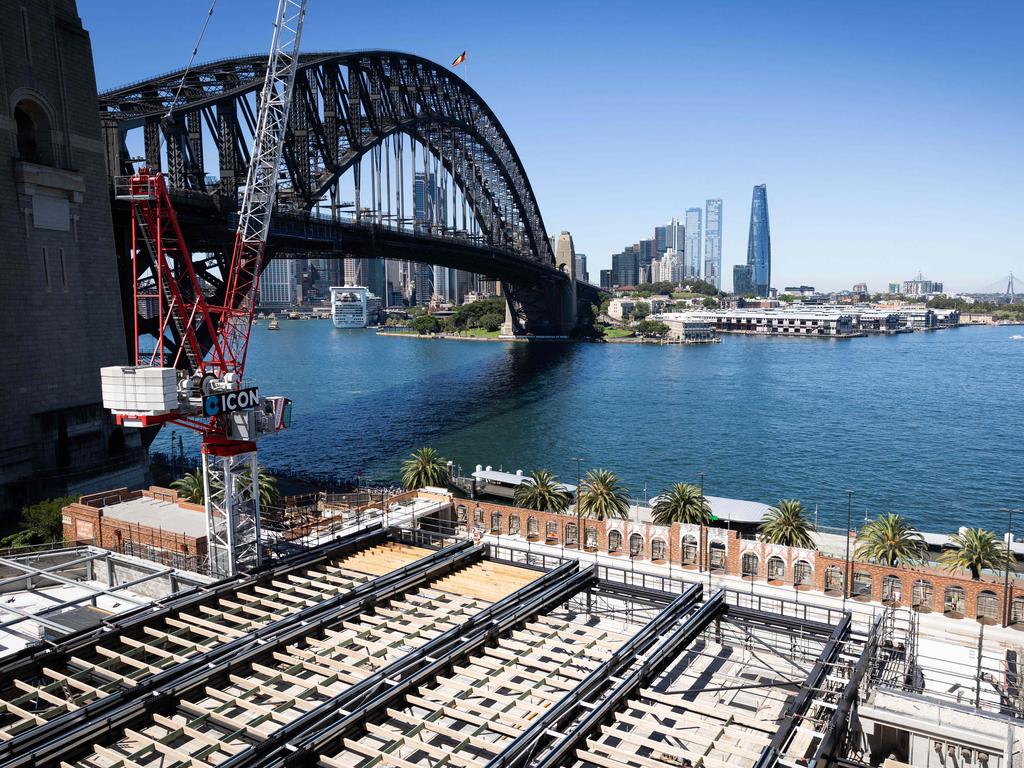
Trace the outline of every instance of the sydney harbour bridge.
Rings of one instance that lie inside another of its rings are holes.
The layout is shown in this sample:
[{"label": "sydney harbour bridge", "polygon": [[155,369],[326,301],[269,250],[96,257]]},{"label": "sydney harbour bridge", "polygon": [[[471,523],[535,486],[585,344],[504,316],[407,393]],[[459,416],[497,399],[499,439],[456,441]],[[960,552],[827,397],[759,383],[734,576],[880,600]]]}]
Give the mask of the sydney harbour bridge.
[{"label": "sydney harbour bridge", "polygon": [[[511,140],[491,109],[466,83],[444,67],[420,57],[393,51],[319,52],[300,56],[268,249],[268,259],[300,254],[318,258],[385,258],[429,263],[474,272],[500,281],[507,301],[506,328],[518,335],[562,336],[573,332],[580,307],[596,300],[596,288],[575,279],[573,259],[556,260],[534,191]],[[237,220],[235,214],[247,164],[267,57],[250,56],[220,60],[102,93],[99,97],[110,178],[115,179],[142,167],[164,171],[197,271],[215,297],[221,293]],[[131,287],[131,210],[125,202],[112,198],[123,290]],[[415,179],[430,180],[429,218],[414,215]],[[147,267],[140,253],[139,273]]]}]

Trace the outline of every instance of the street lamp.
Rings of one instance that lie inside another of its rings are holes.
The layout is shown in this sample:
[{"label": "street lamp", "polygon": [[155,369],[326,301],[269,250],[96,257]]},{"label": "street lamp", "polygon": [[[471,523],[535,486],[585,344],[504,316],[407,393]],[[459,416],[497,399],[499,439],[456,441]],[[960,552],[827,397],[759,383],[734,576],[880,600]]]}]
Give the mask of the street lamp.
[{"label": "street lamp", "polygon": [[1013,561],[1014,556],[1012,552],[1011,546],[1013,539],[1013,513],[1023,511],[1010,508],[1004,508],[999,510],[1008,514],[1008,523],[1007,532],[1005,537],[1006,545],[1006,554],[1007,560],[1004,567],[1004,595],[1003,618],[1002,626],[1005,627],[1009,625],[1011,616],[1011,604],[1009,586],[1009,577],[1010,565]]},{"label": "street lamp", "polygon": [[849,592],[850,568],[850,532],[852,524],[852,499],[854,492],[853,490],[847,490],[848,498],[848,514],[847,519],[846,542],[845,567],[844,575],[842,608],[845,613],[847,599]]}]

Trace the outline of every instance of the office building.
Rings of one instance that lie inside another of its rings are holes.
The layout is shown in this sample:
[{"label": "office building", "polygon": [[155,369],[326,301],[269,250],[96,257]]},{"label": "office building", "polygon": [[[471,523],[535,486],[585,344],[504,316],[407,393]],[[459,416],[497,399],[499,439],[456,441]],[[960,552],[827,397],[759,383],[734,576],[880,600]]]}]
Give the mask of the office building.
[{"label": "office building", "polygon": [[5,156],[0,166],[0,232],[3,238],[3,276],[0,280],[0,337],[3,343],[3,381],[5,397],[0,398],[0,514],[7,530],[14,530],[12,516],[21,506],[39,498],[143,483],[145,466],[140,430],[123,430],[102,407],[99,368],[129,363],[108,187],[104,139],[101,134],[90,40],[72,0],[5,3],[0,38],[0,97],[5,105],[0,134]]},{"label": "office building", "polygon": [[585,254],[580,253],[576,253],[575,258],[576,279],[589,283],[590,282],[589,275],[587,268],[587,258]]},{"label": "office building", "polygon": [[717,289],[721,290],[722,240],[722,199],[707,199],[705,213],[705,245],[704,280],[712,285]]},{"label": "office building", "polygon": [[655,241],[657,254],[660,255],[670,248],[680,252],[684,250],[685,228],[683,224],[673,217],[667,225],[661,226],[655,228]]},{"label": "office building", "polygon": [[684,278],[699,278],[701,274],[702,220],[702,208],[688,208],[686,212],[686,219],[684,255]]},{"label": "office building", "polygon": [[272,309],[285,309],[293,306],[297,303],[296,282],[296,261],[288,258],[274,258],[266,264],[260,278],[259,289],[261,307]]},{"label": "office building", "polygon": [[750,265],[745,264],[741,265],[735,265],[733,269],[733,293],[740,296],[750,295],[756,293],[753,275],[753,269]]},{"label": "office building", "polygon": [[636,244],[625,248],[623,252],[612,256],[612,280],[614,286],[636,286],[639,282],[639,248]]},{"label": "office building", "polygon": [[683,279],[684,270],[682,253],[673,248],[669,248],[665,253],[660,260],[659,267],[659,277],[660,281],[667,281],[676,284],[680,283]]},{"label": "office building", "polygon": [[649,274],[649,268],[651,261],[659,255],[656,249],[656,238],[643,239],[637,244],[638,250],[638,258],[639,268],[646,270]]},{"label": "office building", "polygon": [[607,290],[611,290],[613,286],[613,274],[611,269],[603,269],[599,271],[600,288]]},{"label": "office building", "polygon": [[748,242],[747,265],[752,269],[753,290],[757,296],[768,297],[771,289],[771,247],[766,185],[762,184],[754,187],[752,201]]}]

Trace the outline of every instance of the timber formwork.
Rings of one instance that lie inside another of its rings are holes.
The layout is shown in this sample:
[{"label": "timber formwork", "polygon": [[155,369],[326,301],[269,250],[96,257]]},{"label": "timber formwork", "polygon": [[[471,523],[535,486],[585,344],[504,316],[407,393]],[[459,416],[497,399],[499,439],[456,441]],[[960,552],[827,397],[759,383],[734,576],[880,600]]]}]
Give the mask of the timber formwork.
[{"label": "timber formwork", "polygon": [[375,576],[403,569],[431,554],[431,549],[391,541],[389,531],[379,529],[353,535],[326,546],[307,557],[275,567],[255,576],[221,582],[113,619],[97,629],[79,633],[49,649],[28,649],[0,666],[0,757],[49,739],[57,729],[98,716],[132,698],[148,694],[169,677],[206,665],[216,656],[228,656],[258,641],[282,620],[311,618],[334,603],[342,602],[365,592]]}]

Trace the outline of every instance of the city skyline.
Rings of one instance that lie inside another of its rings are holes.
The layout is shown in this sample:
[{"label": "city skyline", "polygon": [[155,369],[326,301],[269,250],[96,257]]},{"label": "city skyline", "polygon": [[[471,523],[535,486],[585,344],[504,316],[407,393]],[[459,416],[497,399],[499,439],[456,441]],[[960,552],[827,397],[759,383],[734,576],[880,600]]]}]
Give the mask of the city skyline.
[{"label": "city skyline", "polygon": [[[549,234],[570,230],[595,276],[625,244],[710,194],[738,213],[745,208],[751,185],[764,182],[772,186],[776,283],[842,288],[864,280],[871,289],[922,271],[943,280],[951,290],[976,290],[1012,270],[1024,274],[1019,248],[1024,232],[1019,200],[1024,199],[1024,149],[1013,139],[1024,117],[1024,103],[1011,97],[1024,64],[1016,39],[1024,14],[1020,4],[994,3],[978,8],[947,2],[930,6],[925,24],[919,7],[855,4],[698,6],[688,10],[687,23],[704,30],[683,53],[672,43],[674,24],[650,25],[649,18],[672,13],[664,3],[598,8],[582,17],[570,8],[544,7],[544,26],[530,22],[540,10],[531,3],[450,15],[450,21],[425,38],[422,29],[434,27],[439,9],[401,2],[388,7],[387,24],[380,8],[339,9],[323,3],[303,40],[307,50],[404,49],[445,64],[467,49],[467,62],[456,70],[493,108],[517,148],[538,198]],[[154,12],[146,5],[81,4],[80,12],[93,41],[100,90],[184,66],[209,4],[206,0],[181,0],[177,13],[163,18],[160,38],[121,35],[123,28],[151,28]],[[266,49],[268,32],[242,0],[220,0],[197,58],[199,62]],[[623,92],[632,111],[657,102],[663,112],[629,143],[624,119],[543,119],[553,115],[607,115]],[[745,262],[747,216],[743,213],[724,218],[722,272]],[[607,51],[639,45],[645,54],[626,68]]]}]

